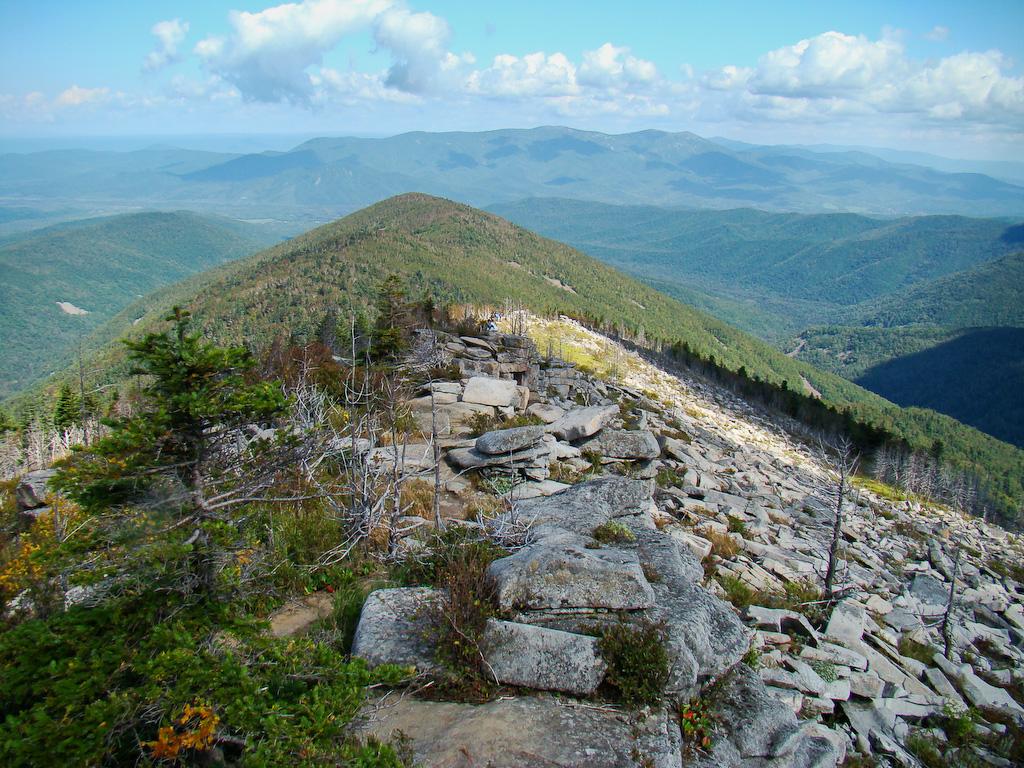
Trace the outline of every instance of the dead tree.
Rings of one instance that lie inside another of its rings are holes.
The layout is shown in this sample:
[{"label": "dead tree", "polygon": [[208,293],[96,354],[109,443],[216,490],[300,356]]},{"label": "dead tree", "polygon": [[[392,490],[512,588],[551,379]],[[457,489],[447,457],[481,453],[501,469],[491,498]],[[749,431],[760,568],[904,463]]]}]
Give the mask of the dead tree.
[{"label": "dead tree", "polygon": [[844,435],[826,443],[822,441],[821,446],[824,459],[836,477],[835,494],[835,511],[828,552],[828,561],[824,581],[824,596],[827,600],[832,598],[839,558],[839,550],[842,533],[843,517],[843,506],[850,487],[850,478],[856,472],[860,458],[851,440]]},{"label": "dead tree", "polygon": [[961,553],[961,546],[957,545],[955,552],[948,599],[946,608],[941,625],[941,632],[944,643],[944,655],[946,659],[950,658],[952,650],[953,642],[952,632],[953,628],[952,615],[955,607],[957,586]]}]

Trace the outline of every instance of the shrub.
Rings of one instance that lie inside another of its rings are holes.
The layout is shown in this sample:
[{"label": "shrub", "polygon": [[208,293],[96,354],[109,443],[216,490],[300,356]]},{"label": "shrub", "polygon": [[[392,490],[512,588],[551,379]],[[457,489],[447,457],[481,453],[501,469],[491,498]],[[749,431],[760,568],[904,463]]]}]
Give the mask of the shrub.
[{"label": "shrub", "polygon": [[622,523],[617,521],[610,520],[596,527],[592,532],[593,538],[602,544],[621,543],[628,543],[636,541],[636,536],[629,528]]},{"label": "shrub", "polygon": [[476,437],[491,431],[528,426],[538,426],[546,423],[541,419],[533,415],[519,414],[509,418],[501,418],[497,416],[485,413],[477,413],[468,421],[469,436]]},{"label": "shrub", "polygon": [[664,467],[657,474],[655,479],[657,486],[663,488],[673,486],[677,487],[683,485],[684,472],[674,468]]},{"label": "shrub", "polygon": [[756,671],[761,665],[762,654],[760,649],[752,646],[745,653],[740,661]]},{"label": "shrub", "polygon": [[739,552],[739,546],[735,540],[727,533],[722,533],[709,529],[703,535],[712,545],[711,554],[726,560],[733,558]]},{"label": "shrub", "polygon": [[747,532],[746,523],[738,517],[728,516],[728,531],[731,533],[737,533],[745,537]]},{"label": "shrub", "polygon": [[678,713],[684,748],[691,751],[706,751],[712,747],[716,724],[716,718],[712,713],[707,702],[700,698],[695,698],[681,706]]},{"label": "shrub", "polygon": [[825,683],[834,683],[838,678],[837,670],[834,664],[830,662],[821,660],[809,661],[809,665]]},{"label": "shrub", "polygon": [[727,600],[737,608],[741,610],[745,609],[754,603],[758,593],[752,588],[738,578],[730,574],[719,577],[719,582],[725,591]]},{"label": "shrub", "polygon": [[619,699],[628,707],[638,707],[656,705],[660,700],[669,675],[669,658],[665,648],[666,632],[664,623],[645,622],[638,624],[621,622],[602,628],[598,642],[599,650],[608,667],[606,681],[617,693]]},{"label": "shrub", "polygon": [[401,503],[404,514],[429,519],[433,518],[434,483],[420,478],[414,478],[403,482],[401,489]]},{"label": "shrub", "polygon": [[914,640],[908,635],[903,635],[900,639],[898,647],[900,654],[904,656],[918,661],[929,666],[933,664],[936,651],[929,645]]},{"label": "shrub", "polygon": [[494,585],[487,576],[487,568],[494,558],[490,550],[475,543],[469,543],[451,551],[439,572],[439,586],[445,590],[441,599],[430,609],[429,618],[432,638],[436,645],[438,661],[443,665],[448,674],[442,685],[448,694],[461,698],[473,699],[486,696],[493,682],[488,676],[482,645],[483,637],[488,619],[497,614]]}]

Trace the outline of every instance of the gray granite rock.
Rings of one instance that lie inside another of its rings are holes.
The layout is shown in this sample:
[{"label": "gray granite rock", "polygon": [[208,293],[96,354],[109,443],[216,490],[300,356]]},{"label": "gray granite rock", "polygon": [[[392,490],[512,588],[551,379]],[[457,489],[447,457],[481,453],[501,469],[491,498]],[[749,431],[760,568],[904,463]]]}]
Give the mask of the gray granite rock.
[{"label": "gray granite rock", "polygon": [[518,404],[520,399],[520,394],[515,381],[481,376],[475,376],[470,378],[466,384],[462,394],[462,402],[502,407]]},{"label": "gray granite rock", "polygon": [[596,435],[577,445],[584,451],[593,451],[606,458],[632,460],[647,460],[656,458],[660,456],[661,450],[657,440],[652,432],[641,430],[617,430],[603,429]]},{"label": "gray granite rock", "polygon": [[596,638],[531,625],[491,619],[488,623],[483,642],[488,671],[493,673],[498,682],[544,690],[560,691],[584,696],[593,693],[603,680],[607,667],[599,655]]},{"label": "gray granite rock", "polygon": [[481,453],[491,455],[506,455],[528,448],[541,440],[546,432],[543,426],[526,426],[488,432],[477,438],[475,445],[476,450]]},{"label": "gray granite rock", "polygon": [[572,441],[588,437],[595,434],[605,426],[619,411],[618,407],[614,405],[607,406],[595,406],[573,409],[550,425],[550,430],[558,437],[563,440]]},{"label": "gray granite rock", "polygon": [[434,672],[438,670],[434,648],[427,638],[429,631],[429,610],[443,595],[430,587],[383,589],[372,592],[364,603],[352,645],[352,655],[366,660],[370,666],[389,664],[415,667],[418,672]]}]

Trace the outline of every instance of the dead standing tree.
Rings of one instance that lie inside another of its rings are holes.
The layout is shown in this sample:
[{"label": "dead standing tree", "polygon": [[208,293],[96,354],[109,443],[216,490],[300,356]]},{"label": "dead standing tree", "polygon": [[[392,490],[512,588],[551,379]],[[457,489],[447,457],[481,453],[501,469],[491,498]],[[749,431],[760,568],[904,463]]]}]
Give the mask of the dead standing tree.
[{"label": "dead standing tree", "polygon": [[850,479],[856,472],[859,465],[860,457],[851,440],[844,435],[827,442],[821,441],[820,446],[823,459],[835,477],[835,509],[828,550],[828,560],[824,580],[824,596],[827,601],[832,599],[840,559],[839,554],[844,518],[843,506],[851,490]]},{"label": "dead standing tree", "polygon": [[944,644],[944,658],[949,659],[951,655],[953,643],[953,624],[952,617],[956,602],[958,581],[959,566],[961,554],[961,546],[957,545],[954,556],[948,600],[941,624],[941,633]]}]

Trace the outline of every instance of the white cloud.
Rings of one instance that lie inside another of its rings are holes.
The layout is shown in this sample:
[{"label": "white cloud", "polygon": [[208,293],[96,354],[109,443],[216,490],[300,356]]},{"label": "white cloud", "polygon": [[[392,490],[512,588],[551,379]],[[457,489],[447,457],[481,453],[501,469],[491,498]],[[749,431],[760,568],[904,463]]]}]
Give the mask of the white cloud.
[{"label": "white cloud", "polygon": [[232,11],[228,17],[233,31],[227,38],[208,37],[200,41],[194,49],[209,70],[237,87],[244,98],[257,101],[288,101],[308,103],[313,95],[313,83],[308,69],[321,65],[324,53],[333,48],[348,33],[367,28],[383,13],[395,5],[394,0],[304,0],[298,3],[287,3],[256,12]]},{"label": "white cloud", "polygon": [[884,36],[876,41],[831,31],[764,54],[751,69],[729,66],[707,73],[702,82],[709,91],[723,91],[734,95],[705,108],[730,108],[746,119],[806,120],[811,119],[832,119],[838,115],[905,114],[923,121],[974,121],[1020,129],[1024,108],[1024,78],[1008,75],[1010,63],[999,51],[980,53],[967,52],[936,60],[921,61],[909,58],[902,43],[894,36]]},{"label": "white cloud", "polygon": [[176,18],[158,22],[152,27],[151,32],[157,39],[157,47],[146,56],[143,65],[145,71],[155,71],[180,60],[179,47],[184,40],[189,30],[189,23]]},{"label": "white cloud", "polygon": [[948,39],[950,31],[947,27],[941,25],[937,25],[928,32],[923,34],[924,38],[930,41],[937,42],[941,42]]},{"label": "white cloud", "polygon": [[510,54],[501,54],[495,57],[490,67],[474,71],[467,80],[466,87],[468,91],[486,96],[509,98],[538,97],[564,97],[579,93],[575,65],[562,53],[547,54],[543,52],[534,52],[520,57]]},{"label": "white cloud", "polygon": [[600,87],[623,87],[640,86],[654,82],[658,76],[657,67],[651,62],[632,56],[629,48],[617,47],[610,43],[606,43],[599,48],[583,53],[583,60],[578,72],[579,82],[584,85]]},{"label": "white cloud", "polygon": [[439,88],[458,77],[459,70],[473,61],[472,57],[459,57],[447,50],[447,45],[452,33],[448,23],[442,18],[428,12],[415,13],[403,8],[394,8],[383,13],[374,23],[374,37],[378,46],[391,52],[395,60],[387,73],[385,82],[387,86],[409,93],[422,94]]},{"label": "white cloud", "polygon": [[59,94],[55,100],[55,105],[59,107],[75,107],[106,102],[110,96],[110,89],[105,87],[89,88],[80,87],[76,84],[71,86]]}]

